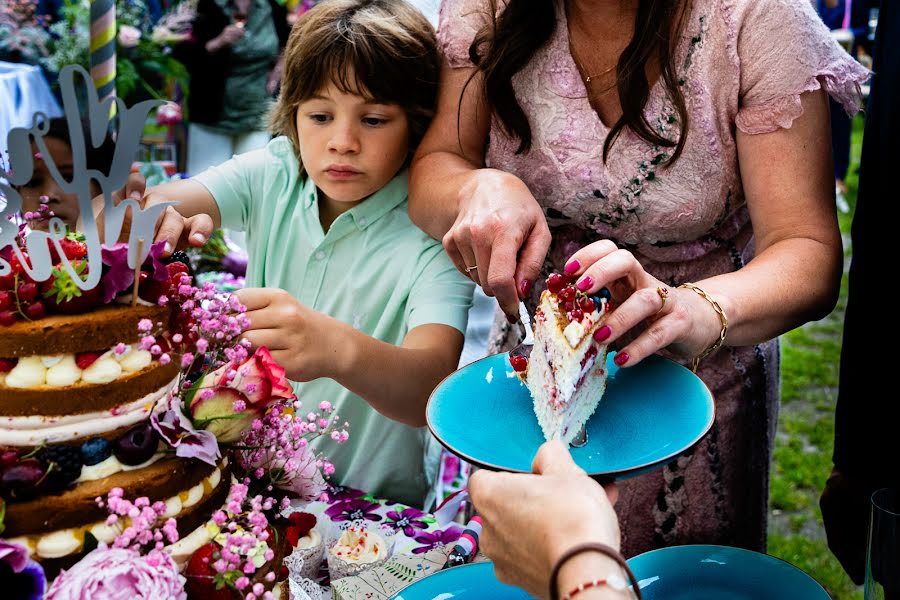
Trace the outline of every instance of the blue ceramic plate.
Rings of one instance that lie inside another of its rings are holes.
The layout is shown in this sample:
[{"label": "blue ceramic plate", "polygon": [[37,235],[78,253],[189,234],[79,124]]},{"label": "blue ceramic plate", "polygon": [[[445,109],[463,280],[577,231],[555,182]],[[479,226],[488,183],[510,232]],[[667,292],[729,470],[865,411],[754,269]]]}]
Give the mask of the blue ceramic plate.
[{"label": "blue ceramic plate", "polygon": [[472,600],[534,600],[532,596],[520,589],[503,584],[496,579],[493,570],[493,564],[489,562],[481,562],[451,568],[437,572],[414,583],[392,596],[390,600]]},{"label": "blue ceramic plate", "polygon": [[[714,399],[704,383],[691,371],[672,361],[656,356],[649,357],[634,367],[620,369],[614,365],[611,352],[606,359],[609,375],[604,396],[587,425],[588,442],[583,448],[570,448],[574,461],[593,477],[604,480],[627,477],[661,466],[693,446],[707,433],[714,421]],[[431,395],[426,410],[428,426],[437,439],[451,452],[471,463],[486,469],[516,472],[531,472],[531,464],[538,448],[545,440],[533,410],[533,402],[527,387],[513,373],[505,352],[469,364],[444,379]]]},{"label": "blue ceramic plate", "polygon": [[830,600],[829,595],[814,579],[793,565],[768,555],[726,546],[690,545],[659,549],[636,556],[628,561],[639,582],[644,600],[779,600]]}]

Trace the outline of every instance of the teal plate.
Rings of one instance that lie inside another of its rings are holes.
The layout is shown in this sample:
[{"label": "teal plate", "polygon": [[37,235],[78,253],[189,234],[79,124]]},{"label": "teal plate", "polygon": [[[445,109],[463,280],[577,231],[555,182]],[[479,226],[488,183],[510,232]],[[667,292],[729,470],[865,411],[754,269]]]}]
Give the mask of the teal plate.
[{"label": "teal plate", "polygon": [[[648,552],[627,561],[640,584],[643,600],[830,600],[829,596],[815,580],[793,565],[768,555],[731,547],[704,545],[690,545],[665,548]],[[417,581],[394,595],[390,600],[532,600],[531,596],[519,589],[500,583],[494,575],[492,562],[470,564],[441,571]]]},{"label": "teal plate", "polygon": [[519,588],[508,586],[498,581],[494,575],[493,564],[489,562],[479,562],[439,571],[415,582],[394,595],[389,600],[535,600],[531,596]]},{"label": "teal plate", "polygon": [[[649,357],[633,367],[618,369],[610,352],[607,358],[608,378],[606,391],[594,414],[587,423],[588,440],[584,447],[570,449],[574,461],[591,476],[604,481],[628,477],[660,467],[696,445],[713,425],[715,411],[713,397],[706,385],[691,371],[676,363],[658,356]],[[513,374],[505,352],[472,363],[446,377],[431,395],[426,410],[427,426],[444,447],[461,458],[479,467],[497,471],[529,472],[537,449],[545,440],[534,413],[532,399],[527,387]]]},{"label": "teal plate", "polygon": [[707,545],[688,545],[659,549],[636,556],[628,561],[638,580],[644,600],[830,600],[829,595],[813,578],[791,564],[771,556],[734,547]]}]

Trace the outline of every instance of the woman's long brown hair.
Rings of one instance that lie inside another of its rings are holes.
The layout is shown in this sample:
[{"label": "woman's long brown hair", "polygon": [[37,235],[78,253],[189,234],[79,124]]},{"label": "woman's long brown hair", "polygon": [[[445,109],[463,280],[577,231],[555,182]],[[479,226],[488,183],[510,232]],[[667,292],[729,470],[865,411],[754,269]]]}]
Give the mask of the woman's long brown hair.
[{"label": "woman's long brown hair", "polygon": [[[622,115],[611,129],[604,144],[603,159],[605,163],[611,147],[625,126],[647,142],[663,147],[674,147],[674,151],[665,164],[671,164],[681,155],[688,130],[688,116],[684,98],[676,75],[675,53],[683,28],[683,0],[639,0],[633,36],[617,62],[617,87]],[[533,142],[530,124],[515,95],[511,80],[551,38],[557,25],[554,0],[510,0],[498,16],[497,0],[489,0],[491,18],[474,39],[469,49],[469,57],[483,75],[483,92],[506,134],[520,140],[516,154],[529,150]],[[676,111],[680,130],[678,140],[669,140],[656,131],[643,112],[651,91],[646,74],[649,61],[656,61],[668,96]]]}]

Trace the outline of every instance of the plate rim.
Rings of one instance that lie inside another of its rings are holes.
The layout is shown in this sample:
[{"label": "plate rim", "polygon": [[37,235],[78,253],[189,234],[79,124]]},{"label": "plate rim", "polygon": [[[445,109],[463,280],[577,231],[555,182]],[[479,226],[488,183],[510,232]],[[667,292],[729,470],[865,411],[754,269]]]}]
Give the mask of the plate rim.
[{"label": "plate rim", "polygon": [[758,557],[764,560],[770,560],[787,564],[806,578],[815,585],[822,594],[822,600],[826,600],[832,598],[822,584],[808,573],[796,565],[785,559],[761,552],[751,550],[735,546],[730,546],[718,544],[685,544],[653,549],[635,556],[626,561],[633,570],[632,561],[642,557],[674,551],[684,548],[720,550],[724,550]]},{"label": "plate rim", "polygon": [[[487,560],[485,561],[472,562],[465,564],[456,566],[446,569],[439,569],[430,574],[423,577],[404,586],[395,592],[388,600],[396,600],[401,596],[403,592],[427,579],[432,578],[446,572],[455,571],[459,569],[464,569],[474,567],[479,567],[486,568],[485,565],[490,567],[490,572],[496,581],[504,585],[512,587],[518,587],[508,584],[504,584],[497,579],[493,566],[493,561]],[[529,593],[525,592],[526,596]]]},{"label": "plate rim", "polygon": [[[710,431],[716,420],[716,401],[715,396],[706,383],[701,378],[681,364],[669,358],[654,353],[642,360],[660,360],[669,362],[684,370],[697,379],[709,395],[711,408],[710,417],[700,433],[685,447],[658,459],[629,468],[611,471],[589,472],[586,474],[593,478],[608,480],[622,479],[662,465],[695,448]],[[431,420],[429,409],[439,388],[450,378],[463,369],[483,361],[510,354],[506,351],[489,355],[471,362],[457,369],[443,378],[431,392],[426,403],[425,412],[427,428],[443,447],[458,457],[477,467],[493,471],[526,474],[531,474],[531,471],[526,471],[499,466],[472,457],[454,448],[442,437],[438,434]]]}]

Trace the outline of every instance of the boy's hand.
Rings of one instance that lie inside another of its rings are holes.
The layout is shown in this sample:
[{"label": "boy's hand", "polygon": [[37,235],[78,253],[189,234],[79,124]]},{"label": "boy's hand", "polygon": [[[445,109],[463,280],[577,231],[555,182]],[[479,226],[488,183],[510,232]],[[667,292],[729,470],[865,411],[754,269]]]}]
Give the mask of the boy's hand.
[{"label": "boy's hand", "polygon": [[246,314],[250,320],[250,327],[243,336],[250,341],[253,347],[265,346],[280,365],[285,368],[287,376],[291,380],[303,382],[323,377],[334,377],[340,370],[340,365],[344,363],[346,352],[338,352],[338,348],[349,349],[350,344],[343,345],[339,342],[343,331],[350,326],[338,320],[306,307],[286,291],[272,288],[245,288],[236,292],[237,297],[247,310]]}]

